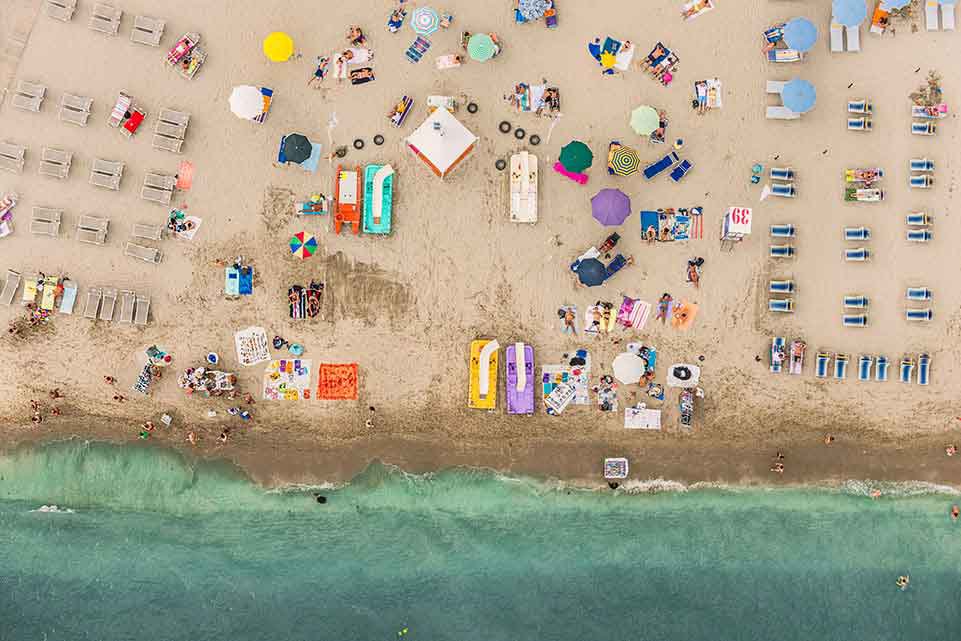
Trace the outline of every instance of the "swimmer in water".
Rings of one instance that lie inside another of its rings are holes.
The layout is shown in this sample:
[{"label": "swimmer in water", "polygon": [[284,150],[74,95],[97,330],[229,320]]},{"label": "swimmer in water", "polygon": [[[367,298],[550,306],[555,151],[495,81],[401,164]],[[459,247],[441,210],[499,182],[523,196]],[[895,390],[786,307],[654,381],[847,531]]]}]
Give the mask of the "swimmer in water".
[{"label": "swimmer in water", "polygon": [[950,513],[953,521],[957,521],[961,515],[961,508],[957,505],[953,505]]},{"label": "swimmer in water", "polygon": [[905,575],[898,576],[896,583],[897,585],[902,591],[906,589],[909,583],[909,576]]}]

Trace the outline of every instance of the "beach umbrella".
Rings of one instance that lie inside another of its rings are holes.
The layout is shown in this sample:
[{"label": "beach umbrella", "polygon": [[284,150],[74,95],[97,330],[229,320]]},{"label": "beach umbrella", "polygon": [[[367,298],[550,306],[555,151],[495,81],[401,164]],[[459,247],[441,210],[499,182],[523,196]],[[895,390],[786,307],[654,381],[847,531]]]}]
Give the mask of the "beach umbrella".
[{"label": "beach umbrella", "polygon": [[566,171],[574,173],[581,173],[592,165],[593,158],[593,154],[589,147],[584,143],[576,140],[573,140],[562,148],[559,157],[559,161]]},{"label": "beach umbrella", "polygon": [[634,353],[630,352],[624,352],[615,357],[612,363],[612,367],[615,379],[624,384],[631,384],[638,383],[646,370],[646,362],[641,357]]},{"label": "beach umbrella", "polygon": [[517,8],[518,13],[527,21],[536,20],[544,16],[545,12],[550,8],[552,4],[551,0],[519,0]]},{"label": "beach umbrella", "polygon": [[294,44],[292,38],[287,34],[283,32],[272,32],[263,40],[263,51],[267,58],[274,62],[284,62],[288,60],[293,56],[294,50]]},{"label": "beach umbrella", "polygon": [[232,113],[243,119],[251,119],[261,115],[264,109],[264,98],[259,87],[246,85],[234,87],[230,96],[229,102]]},{"label": "beach umbrella", "polygon": [[474,60],[483,62],[491,59],[494,55],[496,51],[496,46],[491,37],[486,34],[481,33],[472,35],[468,42],[468,54]]},{"label": "beach umbrella", "polygon": [[290,239],[289,244],[291,253],[302,259],[308,258],[317,252],[318,244],[315,236],[306,232],[299,232]]},{"label": "beach umbrella", "polygon": [[609,159],[609,166],[615,175],[626,176],[632,175],[639,170],[640,162],[639,156],[635,150],[629,147],[620,146],[611,151]]},{"label": "beach umbrella", "polygon": [[658,128],[660,123],[660,117],[656,109],[647,105],[636,108],[631,114],[630,125],[635,132],[642,136],[648,136]]},{"label": "beach umbrella", "polygon": [[590,258],[581,261],[578,266],[577,273],[579,281],[583,284],[590,287],[602,285],[607,276],[605,264],[595,258]]},{"label": "beach umbrella", "polygon": [[808,81],[796,78],[788,82],[784,87],[781,93],[784,106],[796,113],[804,113],[811,110],[814,106],[816,101],[816,91],[813,85]]},{"label": "beach umbrella", "polygon": [[844,26],[853,27],[860,25],[867,17],[867,8],[865,0],[833,0],[832,5],[833,17],[834,21]]},{"label": "beach umbrella", "polygon": [[[884,11],[899,10],[912,3],[911,0],[882,0],[879,7]],[[944,0],[940,0],[940,4],[949,4]]]},{"label": "beach umbrella", "polygon": [[430,35],[438,30],[440,21],[439,15],[434,9],[427,7],[419,7],[412,14],[411,21],[411,25],[414,31],[419,35],[426,36]]},{"label": "beach umbrella", "polygon": [[591,200],[593,217],[604,226],[614,226],[621,225],[631,213],[631,206],[629,197],[618,189],[605,188],[598,192]]},{"label": "beach umbrella", "polygon": [[301,163],[310,157],[312,150],[312,146],[309,140],[302,134],[293,133],[284,137],[282,144],[282,153],[286,158],[288,162]]},{"label": "beach umbrella", "polygon": [[817,40],[817,28],[808,18],[796,17],[788,21],[783,28],[783,37],[785,42],[789,48],[801,52],[805,52],[811,49]]}]

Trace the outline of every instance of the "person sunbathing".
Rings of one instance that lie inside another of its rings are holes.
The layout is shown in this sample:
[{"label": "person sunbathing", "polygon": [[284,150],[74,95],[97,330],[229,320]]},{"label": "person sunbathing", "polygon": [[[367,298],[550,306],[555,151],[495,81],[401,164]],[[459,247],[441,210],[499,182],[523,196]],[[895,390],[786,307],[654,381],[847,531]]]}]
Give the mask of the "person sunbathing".
[{"label": "person sunbathing", "polygon": [[375,80],[375,77],[372,68],[368,67],[354,70],[350,72],[350,82],[355,85],[362,84]]},{"label": "person sunbathing", "polygon": [[353,46],[363,46],[366,42],[366,38],[362,30],[359,26],[354,25],[348,30],[347,39]]},{"label": "person sunbathing", "polygon": [[397,9],[392,12],[387,22],[387,30],[392,33],[399,31],[403,24],[406,14],[406,10],[402,9]]}]

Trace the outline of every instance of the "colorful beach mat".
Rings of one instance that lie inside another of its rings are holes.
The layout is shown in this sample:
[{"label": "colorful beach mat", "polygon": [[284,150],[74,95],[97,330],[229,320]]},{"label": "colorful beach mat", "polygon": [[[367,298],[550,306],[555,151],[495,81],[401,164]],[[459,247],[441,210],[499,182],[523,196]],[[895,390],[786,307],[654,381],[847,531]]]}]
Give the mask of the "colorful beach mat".
[{"label": "colorful beach mat", "polygon": [[357,363],[345,364],[337,364],[321,363],[318,368],[318,398],[325,400],[356,400],[358,396],[358,367]]},{"label": "colorful beach mat", "polygon": [[309,400],[311,396],[310,383],[310,375],[311,361],[299,359],[281,359],[271,361],[265,370],[263,382],[263,399],[268,400]]}]

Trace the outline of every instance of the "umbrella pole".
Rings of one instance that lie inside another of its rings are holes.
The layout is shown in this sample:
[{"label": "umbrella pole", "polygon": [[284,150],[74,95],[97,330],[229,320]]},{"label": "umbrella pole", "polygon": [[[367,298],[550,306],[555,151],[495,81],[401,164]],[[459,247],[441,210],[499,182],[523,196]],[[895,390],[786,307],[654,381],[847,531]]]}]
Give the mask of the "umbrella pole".
[{"label": "umbrella pole", "polygon": [[549,144],[554,129],[562,116],[559,112],[553,119],[546,136],[545,144]]}]

